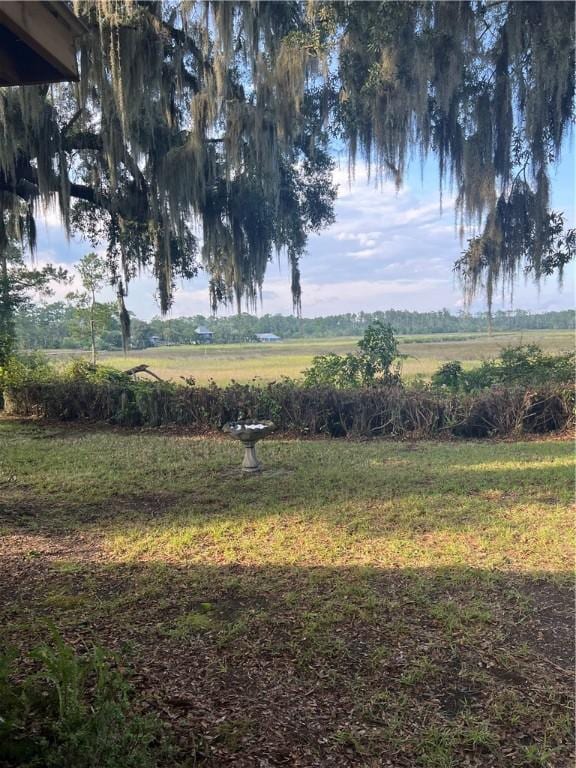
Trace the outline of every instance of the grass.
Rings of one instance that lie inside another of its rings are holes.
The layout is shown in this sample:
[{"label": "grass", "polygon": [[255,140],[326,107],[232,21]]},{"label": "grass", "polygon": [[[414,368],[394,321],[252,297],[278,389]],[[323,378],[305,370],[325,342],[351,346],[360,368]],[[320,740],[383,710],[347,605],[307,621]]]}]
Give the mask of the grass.
[{"label": "grass", "polygon": [[[126,358],[116,353],[101,353],[101,362],[122,369],[145,363],[162,378],[178,381],[181,376],[193,376],[198,384],[205,384],[211,379],[221,386],[233,380],[247,383],[255,378],[270,381],[286,376],[298,378],[315,356],[332,352],[340,354],[355,350],[358,339],[349,337],[330,339],[289,340],[278,343],[163,347],[130,352]],[[537,343],[547,352],[567,353],[574,349],[574,337],[572,331],[524,331],[526,332],[496,333],[491,337],[486,334],[457,334],[410,336],[401,337],[400,350],[409,357],[403,362],[403,374],[409,378],[419,375],[428,377],[445,361],[459,359],[469,369],[483,360],[497,356],[502,347],[510,344]],[[60,351],[51,353],[56,360],[64,361],[80,353]]]},{"label": "grass", "polygon": [[44,638],[49,619],[78,648],[94,641],[120,653],[131,670],[141,707],[160,716],[183,754],[209,766],[291,765],[428,768],[572,765],[571,743],[572,569],[572,445],[565,441],[417,443],[267,440],[258,448],[266,470],[258,477],[240,474],[240,446],[221,438],[46,425],[0,420],[0,556],[4,573],[0,588],[0,639],[26,649]]}]

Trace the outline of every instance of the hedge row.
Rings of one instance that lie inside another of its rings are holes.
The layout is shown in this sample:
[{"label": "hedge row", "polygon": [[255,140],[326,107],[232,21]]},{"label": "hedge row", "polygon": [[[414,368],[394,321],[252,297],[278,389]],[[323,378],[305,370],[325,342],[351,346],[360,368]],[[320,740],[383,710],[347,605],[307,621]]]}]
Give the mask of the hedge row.
[{"label": "hedge row", "polygon": [[249,385],[234,385],[224,388],[210,387],[204,388],[142,382],[126,383],[59,380],[48,383],[24,384],[5,390],[5,408],[8,413],[24,416],[32,415],[59,420],[87,419],[131,426],[187,425],[201,431],[221,428],[228,421],[240,418],[264,418],[273,420],[280,431],[312,435],[369,437],[378,435],[424,437],[451,435],[465,437],[486,437],[562,430],[574,424],[574,390],[568,387],[494,388],[473,394],[450,395],[423,390],[409,390],[398,387],[351,390],[339,390],[328,388],[302,388],[289,383],[276,383],[263,388]]}]

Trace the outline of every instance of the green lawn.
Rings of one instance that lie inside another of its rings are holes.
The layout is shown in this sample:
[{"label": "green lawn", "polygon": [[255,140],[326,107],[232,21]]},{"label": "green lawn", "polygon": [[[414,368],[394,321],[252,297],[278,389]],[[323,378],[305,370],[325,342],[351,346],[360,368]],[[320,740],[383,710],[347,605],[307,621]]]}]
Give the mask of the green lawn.
[{"label": "green lawn", "polygon": [[[149,365],[162,378],[178,381],[181,376],[195,378],[198,384],[205,384],[211,379],[221,386],[232,381],[247,382],[256,379],[270,381],[286,375],[297,379],[310,364],[314,356],[332,352],[340,354],[356,350],[357,338],[347,337],[331,339],[288,340],[277,343],[162,347],[131,352],[125,357],[115,352],[101,354],[100,359],[104,363],[123,369],[144,363]],[[403,374],[409,378],[418,375],[429,376],[445,361],[459,359],[469,368],[483,360],[497,356],[503,347],[510,344],[537,343],[548,353],[565,353],[574,350],[574,334],[570,331],[526,331],[509,333],[497,333],[490,337],[486,334],[457,334],[410,336],[401,337],[400,351],[408,356],[403,363]],[[64,361],[82,353],[57,351],[50,354],[55,360]]]},{"label": "green lawn", "polygon": [[46,620],[53,620],[66,639],[81,650],[94,641],[118,652],[131,673],[139,706],[158,714],[191,764],[195,749],[202,766],[258,766],[435,768],[537,766],[565,768],[572,765],[572,692],[573,450],[570,442],[560,440],[513,442],[265,441],[258,450],[266,468],[259,477],[240,474],[240,446],[223,438],[21,422],[0,420],[0,639],[27,649],[46,636]]}]

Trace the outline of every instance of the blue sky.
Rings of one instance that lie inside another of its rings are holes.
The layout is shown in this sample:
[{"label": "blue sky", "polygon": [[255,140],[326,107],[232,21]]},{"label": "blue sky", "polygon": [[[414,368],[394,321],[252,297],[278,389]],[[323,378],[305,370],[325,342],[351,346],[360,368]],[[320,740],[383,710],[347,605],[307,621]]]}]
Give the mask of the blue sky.
[{"label": "blue sky", "polygon": [[[462,292],[453,279],[452,266],[462,249],[454,224],[453,198],[447,189],[444,194],[443,212],[439,210],[438,177],[432,160],[426,164],[423,181],[418,166],[411,170],[402,189],[398,193],[391,183],[378,188],[368,182],[365,167],[358,164],[354,181],[349,185],[346,158],[342,156],[336,171],[339,193],[335,208],[336,222],[320,234],[310,237],[308,252],[302,260],[303,315],[308,317],[349,312],[393,309],[428,310],[447,308],[454,312],[462,307]],[[513,307],[535,311],[566,309],[574,306],[574,264],[566,272],[562,291],[554,277],[537,287],[520,279],[515,289]],[[79,239],[67,241],[57,216],[50,211],[38,228],[38,261],[70,266],[91,248]],[[573,147],[567,147],[561,162],[552,176],[552,207],[565,211],[567,224],[575,226],[575,155]],[[263,302],[257,313],[292,313],[289,270],[281,261],[270,263],[263,289]],[[172,316],[210,314],[206,275],[201,273],[195,280],[183,282],[178,286]],[[159,314],[153,278],[144,275],[130,285],[127,305],[139,318],[148,319]],[[511,308],[508,297],[496,301],[495,308]],[[481,297],[473,306],[473,310],[484,309]],[[69,288],[57,288],[57,297],[68,292]]]}]

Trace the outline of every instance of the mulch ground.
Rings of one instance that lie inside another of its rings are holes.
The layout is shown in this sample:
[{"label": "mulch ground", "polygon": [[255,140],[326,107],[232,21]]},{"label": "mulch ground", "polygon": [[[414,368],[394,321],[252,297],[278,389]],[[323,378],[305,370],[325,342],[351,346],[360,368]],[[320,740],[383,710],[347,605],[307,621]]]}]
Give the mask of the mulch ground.
[{"label": "mulch ground", "polygon": [[[554,752],[547,763],[524,762],[525,746],[541,742],[549,723],[571,714],[572,674],[574,661],[572,589],[546,580],[526,581],[515,575],[486,587],[494,606],[494,615],[484,634],[446,634],[413,597],[411,577],[401,571],[373,573],[367,577],[387,606],[364,618],[354,615],[338,622],[333,649],[320,644],[317,653],[302,634],[301,614],[307,606],[289,604],[282,596],[286,589],[301,590],[305,600],[329,598],[332,580],[358,578],[356,573],[315,572],[314,594],[310,592],[310,574],[289,569],[247,569],[231,566],[215,571],[212,593],[206,591],[206,577],[203,573],[203,599],[216,607],[217,616],[229,622],[239,617],[266,615],[247,630],[223,641],[220,632],[207,631],[182,637],[162,631],[167,620],[197,606],[198,569],[110,562],[96,535],[86,533],[50,534],[34,531],[5,535],[0,543],[0,614],[5,640],[29,647],[43,618],[56,620],[66,639],[80,649],[97,642],[127,658],[139,708],[158,714],[185,754],[208,766],[256,767],[389,766],[396,768],[459,766],[516,766],[538,764],[561,768],[574,764],[569,740],[555,739]],[[494,739],[493,746],[466,744],[466,720],[486,723]],[[461,600],[458,584],[431,583],[428,595]],[[405,672],[424,659],[432,666],[428,674],[407,683]],[[510,599],[511,587],[533,607],[527,612]],[[47,595],[64,594],[61,604],[51,607]],[[148,600],[142,597],[142,584],[155,585]],[[381,663],[374,663],[375,648],[385,648]],[[90,598],[88,606],[74,604],[73,596]],[[453,742],[452,729],[463,737]],[[28,621],[31,635],[22,634]],[[452,744],[444,757],[444,742]]]}]

